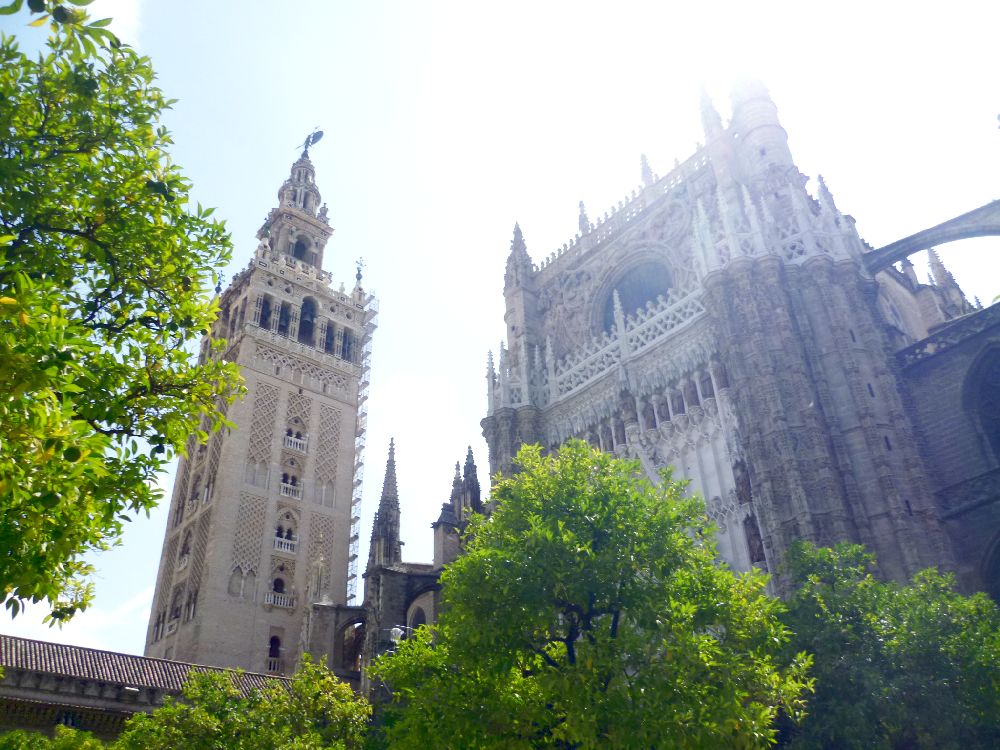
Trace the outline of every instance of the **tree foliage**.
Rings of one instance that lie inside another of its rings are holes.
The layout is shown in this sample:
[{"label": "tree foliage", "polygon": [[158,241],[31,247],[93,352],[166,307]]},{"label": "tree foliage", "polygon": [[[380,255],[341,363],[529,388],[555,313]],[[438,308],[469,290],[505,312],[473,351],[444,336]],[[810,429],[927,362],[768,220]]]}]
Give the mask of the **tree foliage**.
[{"label": "tree foliage", "polygon": [[790,601],[786,621],[795,634],[790,646],[814,653],[815,690],[805,721],[783,732],[783,745],[792,748],[961,748],[965,750],[1000,747],[1000,611],[983,593],[966,597],[954,592],[954,579],[930,569],[919,573],[908,586],[878,580],[872,574],[874,558],[861,547],[844,543],[830,549],[800,543],[789,554],[789,569],[798,589]]},{"label": "tree foliage", "polygon": [[442,573],[443,610],[436,628],[421,631],[377,662],[372,674],[392,692],[385,729],[392,747],[562,748],[763,747],[772,742],[774,718],[780,707],[797,714],[806,685],[804,656],[779,663],[778,652],[789,636],[777,617],[781,605],[765,594],[765,576],[754,572],[738,576],[716,563],[716,549],[699,501],[683,497],[683,486],[666,475],[656,488],[642,476],[637,463],[617,460],[574,440],[546,458],[537,446],[523,448],[517,458],[519,473],[495,486],[497,510],[491,519],[472,521],[465,553]]},{"label": "tree foliage", "polygon": [[305,658],[289,682],[277,682],[260,690],[240,690],[240,673],[224,672],[192,673],[183,690],[181,699],[167,698],[164,705],[150,714],[138,713],[128,720],[125,730],[116,741],[105,744],[86,733],[59,727],[53,740],[35,732],[15,732],[0,736],[0,750],[176,750],[207,750],[217,748],[232,750],[361,750],[364,746],[371,706],[324,667]]},{"label": "tree foliage", "polygon": [[166,153],[171,139],[158,120],[170,103],[156,86],[148,59],[117,43],[99,47],[84,27],[77,23],[57,24],[43,54],[30,59],[10,36],[0,36],[0,551],[0,592],[15,615],[24,601],[49,601],[54,619],[67,618],[90,601],[90,587],[81,582],[90,569],[80,554],[114,543],[131,514],[151,508],[160,497],[150,481],[193,432],[201,438],[222,423],[221,407],[237,393],[238,373],[234,365],[191,361],[190,347],[207,329],[217,310],[208,296],[231,249],[225,227],[200,207],[188,210],[188,184]]}]

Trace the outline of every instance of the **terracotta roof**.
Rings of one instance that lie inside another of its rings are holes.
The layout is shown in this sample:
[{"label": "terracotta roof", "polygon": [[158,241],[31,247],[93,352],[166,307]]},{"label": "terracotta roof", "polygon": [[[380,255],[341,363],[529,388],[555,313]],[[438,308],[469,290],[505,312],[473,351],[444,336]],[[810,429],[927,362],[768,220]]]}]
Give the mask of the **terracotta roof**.
[{"label": "terracotta roof", "polygon": [[[0,635],[0,667],[37,672],[135,687],[145,687],[178,693],[192,670],[203,672],[228,671],[217,668],[43,641]],[[260,688],[283,678],[245,671],[242,675],[242,689]]]}]

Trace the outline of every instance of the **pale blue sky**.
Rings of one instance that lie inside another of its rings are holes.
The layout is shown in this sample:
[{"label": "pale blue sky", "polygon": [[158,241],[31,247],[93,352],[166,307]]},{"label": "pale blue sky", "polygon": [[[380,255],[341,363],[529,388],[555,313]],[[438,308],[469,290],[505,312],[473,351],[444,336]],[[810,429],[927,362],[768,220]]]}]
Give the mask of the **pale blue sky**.
[{"label": "pale blue sky", "polygon": [[[162,89],[179,100],[166,121],[175,136],[174,156],[197,185],[193,196],[228,221],[236,247],[233,271],[245,266],[256,244],[255,235],[306,134],[318,125],[327,135],[311,152],[335,233],[326,253],[328,270],[350,284],[357,256],[366,258],[365,283],[382,301],[375,341],[362,531],[366,538],[381,484],[389,435],[395,435],[407,560],[428,560],[431,554],[429,526],[449,494],[453,465],[472,444],[483,484],[488,484],[486,450],[478,424],[485,411],[485,358],[503,334],[502,279],[513,223],[519,221],[534,259],[548,255],[577,232],[577,201],[584,200],[593,219],[638,186],[641,152],[660,175],[691,154],[701,135],[698,94],[705,84],[726,119],[731,82],[757,76],[770,88],[799,167],[807,175],[823,174],[842,211],[854,215],[863,236],[876,247],[999,197],[1000,91],[995,39],[1000,13],[992,3],[771,3],[309,2],[285,3],[100,0],[121,36],[152,58]],[[120,549],[99,556],[96,606],[59,632],[38,627],[36,616],[0,621],[0,631],[140,653],[166,516],[162,509],[132,524]],[[1000,238],[948,245],[940,253],[967,293],[988,300],[1000,293]],[[0,28],[25,38],[40,34],[5,16]]]}]

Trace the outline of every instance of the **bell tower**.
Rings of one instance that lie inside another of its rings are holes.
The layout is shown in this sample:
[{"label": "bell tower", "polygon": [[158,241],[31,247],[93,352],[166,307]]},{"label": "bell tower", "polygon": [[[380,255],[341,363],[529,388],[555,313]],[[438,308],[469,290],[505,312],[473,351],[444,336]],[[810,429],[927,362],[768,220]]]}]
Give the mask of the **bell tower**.
[{"label": "bell tower", "polygon": [[278,191],[278,205],[270,211],[257,235],[260,242],[250,262],[219,297],[219,316],[202,345],[201,358],[218,357],[240,364],[247,395],[227,409],[231,427],[215,433],[204,447],[191,440],[177,470],[144,653],[150,656],[277,674],[289,674],[295,667],[306,614],[313,603],[351,604],[356,592],[358,535],[370,343],[375,326],[376,300],[362,288],[360,269],[353,290],[332,286],[332,276],[323,269],[324,251],[333,232],[316,181],[307,146],[319,139],[312,135]]}]

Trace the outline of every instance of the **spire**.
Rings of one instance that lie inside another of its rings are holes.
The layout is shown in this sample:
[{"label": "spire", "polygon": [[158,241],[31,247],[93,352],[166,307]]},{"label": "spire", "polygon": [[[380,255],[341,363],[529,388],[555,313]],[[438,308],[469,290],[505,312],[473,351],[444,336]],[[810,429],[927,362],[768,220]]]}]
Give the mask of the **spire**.
[{"label": "spire", "polygon": [[955,283],[954,277],[946,268],[934,248],[929,248],[928,254],[930,269],[933,281],[938,286],[946,286]]},{"label": "spire", "polygon": [[655,179],[647,158],[646,154],[641,154],[640,160],[641,164],[641,178],[643,183],[646,187],[650,187],[654,183]]},{"label": "spire", "polygon": [[369,556],[369,568],[380,565],[392,565],[401,561],[400,514],[394,450],[394,440],[390,439],[390,443],[382,492],[377,513],[374,517]]},{"label": "spire", "polygon": [[533,271],[531,258],[527,252],[523,236],[519,224],[515,223],[514,231],[509,255],[507,260],[505,278],[505,286],[519,286],[524,284],[530,277]]},{"label": "spire", "polygon": [[700,98],[702,122],[707,142],[712,140],[723,131],[723,127],[721,117],[715,107],[704,85],[701,90],[701,98]]},{"label": "spire", "polygon": [[840,216],[840,213],[836,205],[832,194],[828,188],[822,175],[818,175],[819,193],[820,201],[823,206],[831,211],[836,216]]},{"label": "spire", "polygon": [[511,255],[520,254],[518,253],[526,252],[526,247],[521,229],[518,222],[515,223],[511,245]]},{"label": "spire", "polygon": [[463,482],[466,505],[472,512],[479,513],[483,513],[480,485],[478,479],[477,470],[471,446],[469,445],[465,461],[463,476]]},{"label": "spire", "polygon": [[586,234],[590,228],[590,223],[586,211],[584,202],[581,200],[579,203],[579,215],[578,222],[581,235]]},{"label": "spire", "polygon": [[455,475],[453,479],[452,491],[450,501],[453,507],[461,507],[463,492],[464,489],[460,466],[460,463],[456,461],[455,466]]}]

